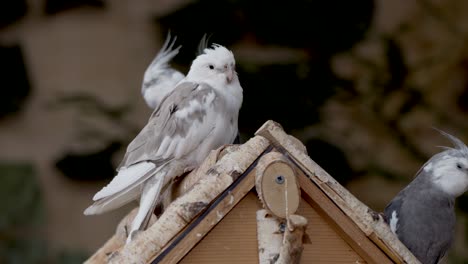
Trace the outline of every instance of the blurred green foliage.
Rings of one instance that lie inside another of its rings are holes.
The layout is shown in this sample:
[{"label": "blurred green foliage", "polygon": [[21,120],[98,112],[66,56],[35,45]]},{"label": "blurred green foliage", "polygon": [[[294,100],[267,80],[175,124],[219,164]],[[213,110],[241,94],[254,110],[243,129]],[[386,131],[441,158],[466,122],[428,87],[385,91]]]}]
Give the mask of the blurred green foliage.
[{"label": "blurred green foliage", "polygon": [[24,264],[43,263],[47,263],[46,258],[46,248],[44,243],[38,239],[30,239],[32,238],[25,239],[11,238],[4,241],[2,240],[0,244],[0,262],[8,264]]},{"label": "blurred green foliage", "polygon": [[57,253],[52,252],[48,249],[47,240],[40,234],[44,231],[40,229],[46,220],[44,216],[44,206],[40,188],[36,175],[36,171],[32,163],[28,162],[12,162],[0,161],[0,257],[0,263],[11,264],[28,264],[45,263],[70,264],[81,263],[89,256],[85,253],[72,251],[61,251]]},{"label": "blurred green foliage", "polygon": [[2,180],[2,184],[0,184],[0,212],[3,212],[0,216],[0,234],[7,234],[15,227],[26,225],[37,224],[41,218],[42,207],[42,203],[39,186],[36,177],[35,171],[33,165],[29,163],[15,162],[0,162],[0,173]]},{"label": "blurred green foliage", "polygon": [[28,263],[42,263],[46,255],[45,247],[43,241],[37,236],[30,236],[44,219],[43,214],[43,205],[34,167],[31,163],[25,162],[0,162],[0,175],[1,179],[0,190],[0,263],[9,263],[13,264]]},{"label": "blurred green foliage", "polygon": [[55,263],[60,264],[74,264],[83,263],[89,256],[89,255],[83,252],[77,251],[64,250],[59,253],[56,259]]}]

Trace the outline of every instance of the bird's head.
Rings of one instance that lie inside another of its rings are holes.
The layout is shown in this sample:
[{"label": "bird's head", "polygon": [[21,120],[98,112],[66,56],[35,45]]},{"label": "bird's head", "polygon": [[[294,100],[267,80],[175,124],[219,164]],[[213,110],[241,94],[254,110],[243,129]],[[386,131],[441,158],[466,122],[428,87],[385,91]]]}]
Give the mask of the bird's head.
[{"label": "bird's head", "polygon": [[235,82],[238,82],[237,74],[235,70],[235,61],[233,53],[229,50],[221,45],[214,44],[209,48],[205,48],[202,53],[193,61],[187,77],[188,80],[198,82],[208,82],[209,85],[215,86],[222,85],[220,86],[228,85]]},{"label": "bird's head", "polygon": [[435,155],[426,163],[422,169],[429,175],[433,183],[447,193],[454,197],[458,197],[459,196],[468,190],[468,147],[459,139],[445,132],[439,131],[452,142],[454,146],[453,148],[448,147],[444,147],[446,150]]}]

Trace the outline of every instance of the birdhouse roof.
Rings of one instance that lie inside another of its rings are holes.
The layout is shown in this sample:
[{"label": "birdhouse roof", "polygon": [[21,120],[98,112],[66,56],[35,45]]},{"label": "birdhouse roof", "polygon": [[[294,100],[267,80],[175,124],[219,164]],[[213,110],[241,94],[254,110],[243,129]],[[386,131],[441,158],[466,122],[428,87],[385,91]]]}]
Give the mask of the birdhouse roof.
[{"label": "birdhouse roof", "polygon": [[177,191],[181,196],[170,204],[155,223],[136,237],[133,242],[123,247],[125,239],[124,226],[131,221],[133,212],[123,219],[114,236],[86,262],[89,263],[102,263],[109,259],[111,263],[175,263],[181,259],[219,222],[233,209],[240,200],[255,187],[255,176],[253,172],[260,157],[273,150],[280,152],[297,169],[297,181],[301,189],[304,200],[318,209],[323,216],[333,222],[336,230],[357,253],[367,262],[382,263],[380,259],[386,259],[388,263],[420,263],[392,232],[381,216],[360,201],[309,157],[305,147],[299,140],[285,133],[281,126],[273,121],[267,121],[255,134],[255,136],[243,144],[224,147],[212,152],[201,166],[180,181]]}]

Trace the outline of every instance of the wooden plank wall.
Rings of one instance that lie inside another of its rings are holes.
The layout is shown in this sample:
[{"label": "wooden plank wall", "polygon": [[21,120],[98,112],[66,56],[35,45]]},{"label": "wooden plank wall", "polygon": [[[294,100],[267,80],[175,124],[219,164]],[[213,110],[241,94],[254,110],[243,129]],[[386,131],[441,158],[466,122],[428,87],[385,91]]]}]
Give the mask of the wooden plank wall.
[{"label": "wooden plank wall", "polygon": [[[258,264],[258,259],[256,229],[256,211],[261,208],[261,204],[256,196],[255,192],[252,191],[197,245],[178,263],[185,264],[202,263],[211,264],[218,263],[229,264],[233,263]],[[305,245],[302,260],[303,263],[366,263],[333,229],[303,198],[297,213],[307,218],[309,222],[307,232],[311,243]]]}]

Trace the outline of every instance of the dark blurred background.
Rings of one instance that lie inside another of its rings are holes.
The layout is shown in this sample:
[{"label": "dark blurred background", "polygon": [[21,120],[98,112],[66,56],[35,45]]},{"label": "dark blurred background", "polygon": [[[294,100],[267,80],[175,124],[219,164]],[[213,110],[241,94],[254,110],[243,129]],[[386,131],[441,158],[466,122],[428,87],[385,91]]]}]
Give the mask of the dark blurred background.
[{"label": "dark blurred background", "polygon": [[[168,30],[175,34],[183,48],[173,65],[185,73],[195,55],[198,43],[204,33],[211,34],[211,41],[227,46],[234,51],[240,80],[244,90],[244,101],[240,116],[241,140],[246,141],[267,119],[274,119],[306,145],[310,156],[356,196],[373,209],[380,211],[400,189],[408,183],[425,160],[440,150],[437,146],[449,144],[432,127],[445,130],[468,142],[468,2],[461,0],[358,0],[354,1],[320,0],[311,1],[185,0],[120,0],[3,0],[0,4],[0,72],[1,76],[0,117],[0,263],[81,263],[110,237],[119,221],[135,204],[101,216],[86,217],[81,213],[90,204],[93,194],[110,180],[126,146],[145,124],[151,112],[140,96],[142,74],[161,46]],[[468,195],[457,202],[458,228],[456,243],[446,263],[468,263]]]}]

